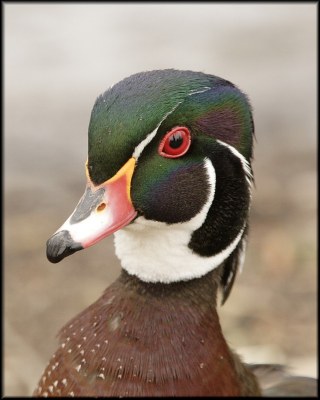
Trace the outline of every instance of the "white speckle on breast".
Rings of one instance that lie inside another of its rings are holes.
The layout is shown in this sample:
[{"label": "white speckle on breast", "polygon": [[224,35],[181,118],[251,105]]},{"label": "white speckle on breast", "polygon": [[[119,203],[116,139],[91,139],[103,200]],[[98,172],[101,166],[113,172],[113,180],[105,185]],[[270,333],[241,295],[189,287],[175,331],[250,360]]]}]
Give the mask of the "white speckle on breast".
[{"label": "white speckle on breast", "polygon": [[114,300],[115,296],[113,296],[104,303],[107,305],[112,304],[113,300]]},{"label": "white speckle on breast", "polygon": [[114,331],[118,328],[120,324],[121,318],[118,314],[117,316],[116,316],[109,321],[109,327],[110,331]]},{"label": "white speckle on breast", "polygon": [[154,381],[154,372],[151,368],[149,371],[148,369],[147,376],[147,382],[150,383]]}]

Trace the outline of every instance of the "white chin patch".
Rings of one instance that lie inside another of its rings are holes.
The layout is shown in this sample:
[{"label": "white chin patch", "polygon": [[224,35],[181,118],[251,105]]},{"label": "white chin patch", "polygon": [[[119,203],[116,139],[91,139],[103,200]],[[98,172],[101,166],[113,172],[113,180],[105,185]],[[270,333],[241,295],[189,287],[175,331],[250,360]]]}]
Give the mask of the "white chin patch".
[{"label": "white chin patch", "polygon": [[120,260],[123,268],[130,274],[135,275],[142,280],[148,282],[158,282],[167,283],[184,280],[188,280],[202,276],[220,265],[232,252],[236,247],[242,236],[244,228],[243,228],[233,242],[222,251],[214,256],[208,257],[202,257],[193,252],[188,246],[192,233],[203,224],[213,200],[215,191],[216,174],[212,164],[209,159],[205,159],[204,164],[207,171],[210,190],[207,201],[197,215],[187,222],[172,224],[148,220],[143,217],[137,218],[134,223],[118,231],[114,234],[115,240],[115,247],[116,253]]}]

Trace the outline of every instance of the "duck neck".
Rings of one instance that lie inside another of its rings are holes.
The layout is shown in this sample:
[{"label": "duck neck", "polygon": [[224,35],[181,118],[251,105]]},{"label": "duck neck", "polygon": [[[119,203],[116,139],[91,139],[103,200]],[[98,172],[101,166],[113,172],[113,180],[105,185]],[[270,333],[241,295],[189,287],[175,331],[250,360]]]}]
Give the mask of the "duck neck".
[{"label": "duck neck", "polygon": [[[170,381],[170,376],[178,379],[173,392],[167,393],[173,395],[203,395],[215,393],[222,395],[236,395],[258,393],[255,379],[229,348],[222,333],[219,319],[216,308],[219,277],[219,271],[215,270],[200,278],[168,284],[158,283],[146,283],[123,270],[118,280],[115,284],[115,289],[124,296],[121,301],[123,311],[122,315],[127,337],[135,340],[143,346],[146,358],[140,371],[156,381]],[[135,345],[127,349],[135,357]]]}]

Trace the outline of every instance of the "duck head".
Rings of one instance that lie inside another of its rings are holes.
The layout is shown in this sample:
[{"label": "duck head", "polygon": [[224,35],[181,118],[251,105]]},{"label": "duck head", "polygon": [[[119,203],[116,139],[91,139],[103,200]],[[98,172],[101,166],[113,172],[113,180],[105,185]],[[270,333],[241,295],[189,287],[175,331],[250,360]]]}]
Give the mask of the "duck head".
[{"label": "duck head", "polygon": [[170,70],[159,70],[135,74],[119,82],[97,98],[92,111],[89,125],[88,158],[86,165],[87,184],[85,192],[71,216],[47,242],[47,257],[52,262],[58,262],[68,255],[92,245],[114,232],[116,252],[124,269],[144,281],[166,283],[197,278],[220,266],[222,270],[221,283],[225,301],[230,291],[234,278],[243,258],[245,240],[247,229],[251,184],[253,180],[251,166],[253,135],[254,130],[251,110],[247,97],[232,83],[218,77],[198,72]]}]

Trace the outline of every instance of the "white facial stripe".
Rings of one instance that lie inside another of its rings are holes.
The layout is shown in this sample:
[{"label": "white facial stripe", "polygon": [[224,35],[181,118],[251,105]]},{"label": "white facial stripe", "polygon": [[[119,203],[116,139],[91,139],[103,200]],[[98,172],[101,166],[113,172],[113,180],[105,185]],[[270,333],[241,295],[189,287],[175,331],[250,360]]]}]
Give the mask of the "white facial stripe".
[{"label": "white facial stripe", "polygon": [[249,183],[249,187],[251,188],[253,179],[253,177],[250,166],[249,162],[246,159],[239,151],[232,146],[220,140],[217,140],[217,142],[226,147],[237,157],[240,159],[243,169],[245,173],[247,182]]},{"label": "white facial stripe", "polygon": [[202,209],[191,221],[197,218],[201,217],[201,221],[199,221],[197,226],[194,230],[199,228],[204,222],[207,216],[207,214],[210,208],[214,198],[216,185],[216,173],[212,163],[209,158],[205,158],[204,161],[204,165],[206,169],[208,178],[208,182],[210,190],[208,197],[208,198]]},{"label": "white facial stripe", "polygon": [[146,138],[139,143],[140,144],[136,146],[132,156],[134,158],[137,160],[146,146],[148,145],[155,136],[159,127],[162,122],[161,120],[161,122],[152,132],[148,134]]},{"label": "white facial stripe", "polygon": [[199,90],[192,91],[187,95],[189,96],[193,96],[191,95],[202,93],[207,91],[211,89],[210,87],[204,87],[203,89]]},{"label": "white facial stripe", "polygon": [[[132,157],[133,157],[137,160],[146,146],[149,144],[156,135],[158,129],[162,123],[169,115],[173,113],[176,109],[184,100],[182,100],[176,104],[163,118],[156,128],[150,133],[146,136],[146,138],[139,143],[136,147],[133,153]],[[206,87],[201,90],[196,91],[192,91],[187,95],[189,96],[200,93],[204,92],[211,89],[208,87]]]},{"label": "white facial stripe", "polygon": [[137,145],[133,153],[132,157],[133,157],[137,160],[138,158],[141,154],[144,149],[151,141],[156,135],[158,129],[164,120],[172,113],[173,113],[176,108],[180,105],[182,101],[179,101],[173,108],[173,109],[168,112],[163,118],[155,129],[155,130],[148,134],[146,138]]},{"label": "white facial stripe", "polygon": [[209,186],[209,194],[206,202],[199,213],[189,221],[170,225],[160,222],[147,220],[143,217],[137,218],[134,223],[115,233],[115,245],[116,253],[120,260],[123,268],[129,273],[137,276],[142,280],[148,282],[160,282],[167,283],[184,280],[189,280],[204,275],[221,264],[231,253],[236,247],[241,239],[244,229],[242,229],[232,243],[219,253],[211,257],[201,257],[191,250],[188,246],[192,233],[204,223],[215,194],[216,178],[214,167],[209,159],[204,159],[204,165],[207,171]]}]

